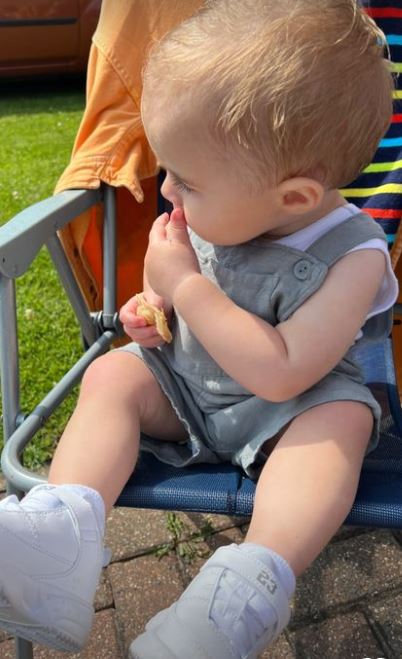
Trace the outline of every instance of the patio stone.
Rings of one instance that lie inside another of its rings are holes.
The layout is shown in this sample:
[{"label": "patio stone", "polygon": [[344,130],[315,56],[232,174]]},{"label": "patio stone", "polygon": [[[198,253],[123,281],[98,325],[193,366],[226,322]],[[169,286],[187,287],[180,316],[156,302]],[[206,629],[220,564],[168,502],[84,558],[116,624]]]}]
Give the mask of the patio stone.
[{"label": "patio stone", "polygon": [[[402,594],[398,594],[379,601],[369,603],[368,607],[368,612],[370,619],[384,642],[394,654],[398,658],[402,656]],[[385,655],[388,659],[388,653]]]},{"label": "patio stone", "polygon": [[94,607],[96,611],[105,609],[109,607],[113,606],[113,596],[111,586],[108,577],[106,569],[103,569],[96,593],[95,598]]},{"label": "patio stone", "polygon": [[203,542],[198,543],[193,546],[200,552],[200,556],[196,556],[192,561],[181,560],[181,564],[187,585],[198,573],[202,566],[217,548],[236,542],[238,544],[244,541],[244,537],[240,529],[235,527],[214,534],[209,537]]},{"label": "patio stone", "polygon": [[105,546],[111,550],[112,554],[112,561],[115,561],[134,557],[145,553],[159,544],[169,541],[171,537],[166,524],[166,513],[163,511],[143,509],[125,508],[118,507],[112,510],[108,518],[106,526]]},{"label": "patio stone", "polygon": [[378,658],[386,656],[374,635],[364,616],[361,612],[356,612],[344,615],[339,615],[315,625],[310,625],[291,634],[295,649],[297,659],[302,657],[307,659],[362,659],[370,657]]},{"label": "patio stone", "polygon": [[291,645],[287,639],[285,633],[282,633],[270,648],[268,649],[260,655],[259,659],[298,659]]},{"label": "patio stone", "polygon": [[123,649],[126,652],[131,641],[142,632],[147,621],[160,610],[168,606],[179,597],[183,589],[183,584],[175,555],[168,555],[159,560],[155,555],[148,555],[125,562],[116,563],[108,567],[107,571],[111,583],[117,615],[117,622]]},{"label": "patio stone", "polygon": [[323,617],[323,612],[333,613],[336,607],[341,607],[344,611],[351,608],[354,603],[367,596],[375,596],[395,588],[402,586],[402,550],[389,531],[379,530],[329,544],[321,554],[299,579],[294,600],[293,622]]}]

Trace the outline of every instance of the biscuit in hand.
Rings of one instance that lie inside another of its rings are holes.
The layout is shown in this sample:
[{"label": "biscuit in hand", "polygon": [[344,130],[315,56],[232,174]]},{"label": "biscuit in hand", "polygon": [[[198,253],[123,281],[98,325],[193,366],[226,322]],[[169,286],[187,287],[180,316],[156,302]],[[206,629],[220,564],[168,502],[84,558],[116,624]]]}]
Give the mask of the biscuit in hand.
[{"label": "biscuit in hand", "polygon": [[163,338],[165,342],[170,343],[172,340],[172,335],[169,329],[164,311],[156,306],[149,303],[145,300],[144,295],[141,293],[135,296],[137,303],[137,314],[145,319],[148,325],[155,325],[158,334]]}]

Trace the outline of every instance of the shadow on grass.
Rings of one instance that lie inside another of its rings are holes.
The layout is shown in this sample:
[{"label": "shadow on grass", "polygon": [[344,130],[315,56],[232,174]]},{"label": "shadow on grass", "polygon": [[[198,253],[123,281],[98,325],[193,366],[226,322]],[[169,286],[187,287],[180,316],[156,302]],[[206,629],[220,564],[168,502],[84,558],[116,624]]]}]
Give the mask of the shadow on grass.
[{"label": "shadow on grass", "polygon": [[85,76],[79,75],[56,76],[25,79],[0,80],[0,117],[23,114],[23,115],[36,114],[40,112],[75,111],[83,109],[85,101]]}]

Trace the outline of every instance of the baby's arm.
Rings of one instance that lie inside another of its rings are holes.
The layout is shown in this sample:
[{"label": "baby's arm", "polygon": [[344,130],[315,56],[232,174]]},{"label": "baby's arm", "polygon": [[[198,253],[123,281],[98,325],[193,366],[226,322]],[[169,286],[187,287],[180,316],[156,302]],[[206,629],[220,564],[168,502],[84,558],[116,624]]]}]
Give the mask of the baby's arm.
[{"label": "baby's arm", "polygon": [[289,399],[306,390],[327,374],[341,359],[352,344],[372,305],[385,273],[385,258],[379,250],[360,250],[347,255],[331,268],[323,285],[287,320],[273,327],[258,317],[238,307],[211,282],[200,274],[195,273],[183,279],[175,289],[173,296],[173,303],[177,311],[188,324],[194,334],[217,363],[233,378],[254,394],[272,401],[281,401]]}]

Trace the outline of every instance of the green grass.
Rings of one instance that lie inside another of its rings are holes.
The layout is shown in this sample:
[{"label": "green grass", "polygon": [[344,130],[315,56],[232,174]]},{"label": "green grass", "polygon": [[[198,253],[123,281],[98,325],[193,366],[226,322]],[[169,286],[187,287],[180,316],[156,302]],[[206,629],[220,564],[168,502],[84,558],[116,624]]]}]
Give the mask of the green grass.
[{"label": "green grass", "polygon": [[[82,81],[74,81],[66,80],[8,84],[2,83],[0,92],[0,225],[4,223],[24,208],[51,195],[58,178],[69,161],[72,147],[84,106],[84,94]],[[82,346],[78,324],[61,287],[47,251],[43,248],[27,273],[17,280],[17,294],[20,349],[21,408],[25,412],[30,412],[82,353]],[[28,467],[37,468],[49,459],[76,401],[76,391],[49,420],[25,452],[24,462]]]}]

